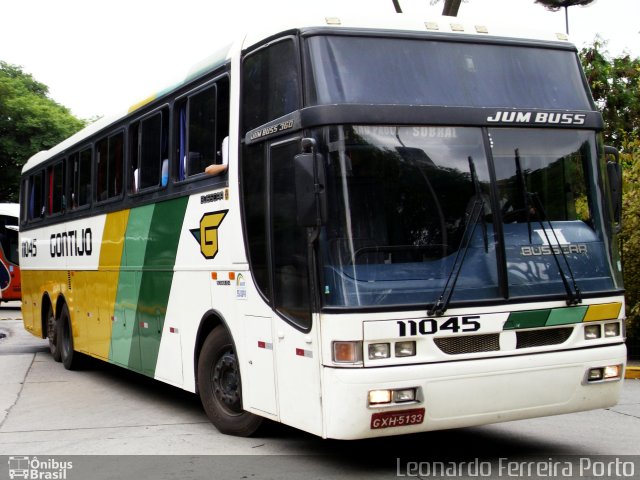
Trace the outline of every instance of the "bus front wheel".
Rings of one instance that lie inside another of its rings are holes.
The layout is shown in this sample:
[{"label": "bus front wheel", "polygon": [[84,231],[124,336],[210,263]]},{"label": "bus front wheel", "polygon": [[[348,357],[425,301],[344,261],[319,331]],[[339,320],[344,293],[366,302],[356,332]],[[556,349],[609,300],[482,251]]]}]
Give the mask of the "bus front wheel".
[{"label": "bus front wheel", "polygon": [[226,434],[247,437],[256,432],[262,422],[262,418],[251,413],[243,410],[240,374],[237,356],[228,331],[224,327],[218,326],[208,336],[205,341],[198,360],[198,385],[200,398],[205,411],[210,420],[219,431]]}]

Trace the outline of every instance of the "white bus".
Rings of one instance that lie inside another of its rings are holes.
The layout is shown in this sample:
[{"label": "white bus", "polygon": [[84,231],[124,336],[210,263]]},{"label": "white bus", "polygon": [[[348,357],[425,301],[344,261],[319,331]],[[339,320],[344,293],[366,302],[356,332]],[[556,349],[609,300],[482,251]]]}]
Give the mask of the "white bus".
[{"label": "white bus", "polygon": [[265,418],[327,438],[355,439],[475,425],[607,407],[618,402],[625,364],[623,284],[615,234],[619,213],[619,167],[606,163],[600,132],[604,125],[590,94],[574,47],[560,34],[525,39],[510,31],[458,23],[446,17],[425,21],[400,16],[375,22],[331,17],[245,37],[197,67],[183,81],[113,119],[101,121],[28,161],[22,173],[21,253],[24,327],[38,337],[49,338],[52,354],[71,370],[85,354],[199,394],[208,417],[222,433],[252,435]]}]

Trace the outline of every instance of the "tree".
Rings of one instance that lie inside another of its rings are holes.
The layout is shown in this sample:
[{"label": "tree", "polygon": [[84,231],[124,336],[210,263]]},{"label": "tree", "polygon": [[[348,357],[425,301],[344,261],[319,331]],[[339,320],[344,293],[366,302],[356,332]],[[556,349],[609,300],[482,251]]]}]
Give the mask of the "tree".
[{"label": "tree", "polygon": [[568,8],[572,6],[585,6],[591,4],[594,0],[536,0],[534,2],[542,5],[546,8],[551,11],[557,11],[561,8],[565,8],[565,13],[566,33],[569,34],[568,12]]},{"label": "tree", "polygon": [[18,198],[21,168],[29,157],[41,150],[49,149],[84,126],[86,122],[73,116],[68,109],[49,98],[47,86],[35,80],[30,74],[23,72],[21,67],[0,61],[0,202],[16,202]]},{"label": "tree", "polygon": [[581,50],[580,57],[594,99],[603,116],[605,142],[619,149],[624,147],[623,143],[626,138],[640,139],[640,59],[631,57],[627,54],[610,59],[606,50],[606,43],[597,37],[593,44]]}]

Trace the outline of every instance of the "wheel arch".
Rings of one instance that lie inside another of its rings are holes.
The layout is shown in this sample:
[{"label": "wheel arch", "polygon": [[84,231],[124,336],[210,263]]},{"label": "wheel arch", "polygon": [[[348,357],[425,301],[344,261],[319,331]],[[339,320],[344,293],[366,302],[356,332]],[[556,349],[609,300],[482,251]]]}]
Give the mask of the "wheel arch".
[{"label": "wheel arch", "polygon": [[198,382],[198,363],[201,350],[208,335],[218,326],[223,326],[228,332],[234,346],[234,350],[237,351],[235,340],[231,334],[231,331],[222,313],[214,309],[209,310],[203,315],[199,325],[194,348],[193,367],[195,383],[195,393],[199,393]]},{"label": "wheel arch", "polygon": [[[41,333],[40,337],[43,339],[47,338],[47,329],[48,331],[47,320],[48,309],[49,305],[54,306],[50,296],[48,291],[44,291],[41,298],[40,309],[40,319]],[[57,319],[57,311],[54,311],[54,315]]]}]

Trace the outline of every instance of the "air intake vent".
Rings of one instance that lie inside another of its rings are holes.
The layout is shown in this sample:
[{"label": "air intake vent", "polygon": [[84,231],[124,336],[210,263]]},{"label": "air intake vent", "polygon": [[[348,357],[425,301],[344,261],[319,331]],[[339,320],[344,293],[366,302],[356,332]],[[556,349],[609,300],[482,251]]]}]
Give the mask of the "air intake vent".
[{"label": "air intake vent", "polygon": [[574,328],[561,327],[563,328],[558,328],[538,330],[531,330],[519,331],[516,333],[517,337],[517,349],[528,348],[560,344],[566,341],[570,336]]},{"label": "air intake vent", "polygon": [[67,271],[68,288],[68,290],[71,290],[71,272],[69,271]]},{"label": "air intake vent", "polygon": [[454,337],[440,338],[433,339],[435,343],[445,354],[454,355],[495,351],[500,351],[499,338],[499,334],[482,334],[480,335],[471,335]]}]

